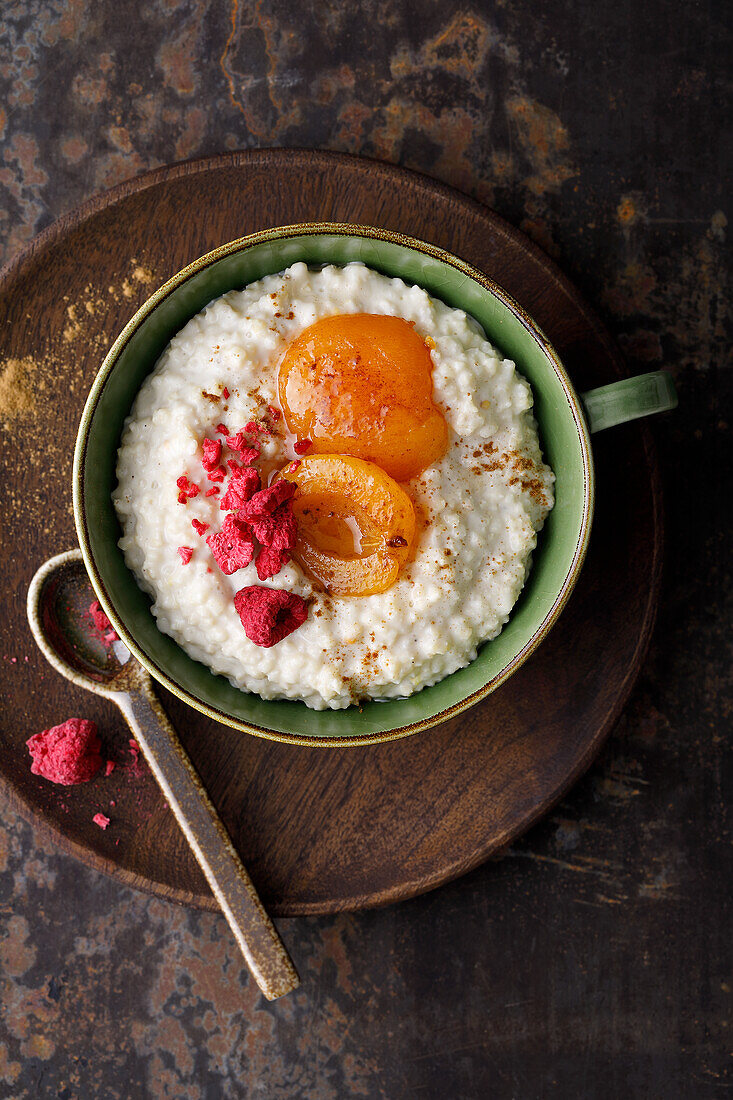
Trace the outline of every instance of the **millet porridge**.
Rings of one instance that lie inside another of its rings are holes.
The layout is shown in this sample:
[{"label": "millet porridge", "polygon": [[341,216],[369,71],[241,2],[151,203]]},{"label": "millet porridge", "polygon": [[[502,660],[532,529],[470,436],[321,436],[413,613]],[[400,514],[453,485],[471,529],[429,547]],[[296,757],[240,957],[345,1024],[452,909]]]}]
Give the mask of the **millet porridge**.
[{"label": "millet porridge", "polygon": [[[190,655],[243,690],[271,698],[300,699],[314,709],[343,708],[364,698],[385,699],[409,695],[472,662],[481,643],[500,634],[522,589],[539,532],[552,506],[554,476],[541,457],[529,383],[492,347],[474,319],[413,287],[356,263],[313,270],[300,263],[211,302],[173,338],[138,394],[122,434],[113,499],[124,534],[119,542],[128,565],[151,600],[158,626]],[[261,589],[277,590],[298,612],[284,637],[256,642],[258,625],[245,632],[241,593],[245,588],[256,602]],[[227,493],[229,483],[246,476],[260,488],[275,487],[276,498],[258,512],[252,500]],[[221,556],[222,523],[252,545],[239,560]],[[400,363],[396,380],[386,380],[390,355]]]}]

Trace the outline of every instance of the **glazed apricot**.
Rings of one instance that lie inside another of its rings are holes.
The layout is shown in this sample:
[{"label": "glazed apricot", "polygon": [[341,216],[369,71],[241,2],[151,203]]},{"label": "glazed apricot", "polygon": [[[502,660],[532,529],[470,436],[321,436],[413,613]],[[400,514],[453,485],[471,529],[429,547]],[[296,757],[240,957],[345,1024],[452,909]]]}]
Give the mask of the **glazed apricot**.
[{"label": "glazed apricot", "polygon": [[310,326],[289,344],[279,367],[279,397],[287,428],[300,440],[310,440],[313,453],[350,454],[377,464],[397,481],[406,481],[441,457],[447,447],[448,431],[445,419],[432,399],[432,362],[429,349],[412,325],[400,318],[383,315],[353,314],[327,317]]},{"label": "glazed apricot", "polygon": [[297,484],[292,508],[298,523],[297,540],[293,555],[307,573],[335,596],[362,596],[384,591],[394,583],[409,554],[415,535],[415,515],[411,500],[400,486],[383,470],[371,463],[350,455],[312,455],[302,459],[295,471],[287,467],[282,476]]}]

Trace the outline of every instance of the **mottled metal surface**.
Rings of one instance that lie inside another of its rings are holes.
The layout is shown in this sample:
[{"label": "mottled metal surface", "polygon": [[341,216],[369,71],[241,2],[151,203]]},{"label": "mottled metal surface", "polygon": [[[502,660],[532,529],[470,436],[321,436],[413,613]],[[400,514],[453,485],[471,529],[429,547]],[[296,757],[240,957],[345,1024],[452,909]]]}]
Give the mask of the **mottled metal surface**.
[{"label": "mottled metal surface", "polygon": [[311,1097],[335,1100],[362,1097],[720,1096],[730,1087],[730,848],[726,828],[730,786],[729,487],[722,471],[730,449],[730,330],[726,307],[728,196],[724,193],[730,33],[724,4],[570,4],[361,1],[350,5],[157,0],[132,14],[109,0],[2,4],[0,30],[0,247],[6,259],[51,220],[101,187],[170,160],[256,144],[314,145],[365,153],[419,168],[491,204],[553,255],[602,313],[636,370],[667,363],[681,392],[679,412],[654,426],[665,481],[668,525],[667,567],[658,625],[640,683],[600,759],[559,807],[504,858],[431,895],[380,912],[280,922],[304,985],[284,1001],[268,1005],[248,978],[223,917],[186,911],[123,888],[60,854],[3,805],[0,840],[0,1095],[19,1097]]}]

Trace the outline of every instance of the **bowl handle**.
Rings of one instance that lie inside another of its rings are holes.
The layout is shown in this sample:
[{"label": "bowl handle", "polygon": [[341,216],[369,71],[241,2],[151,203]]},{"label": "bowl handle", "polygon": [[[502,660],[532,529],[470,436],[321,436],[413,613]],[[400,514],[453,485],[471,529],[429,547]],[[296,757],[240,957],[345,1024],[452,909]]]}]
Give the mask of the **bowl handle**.
[{"label": "bowl handle", "polygon": [[672,378],[667,372],[660,370],[626,379],[588,391],[581,396],[591,433],[652,414],[674,409],[679,402]]}]

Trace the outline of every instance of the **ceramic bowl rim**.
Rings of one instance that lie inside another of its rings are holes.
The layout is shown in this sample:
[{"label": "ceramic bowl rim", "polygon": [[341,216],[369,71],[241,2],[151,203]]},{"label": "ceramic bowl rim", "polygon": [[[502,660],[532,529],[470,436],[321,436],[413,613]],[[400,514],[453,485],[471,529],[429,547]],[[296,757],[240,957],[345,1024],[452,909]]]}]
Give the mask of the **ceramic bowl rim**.
[{"label": "ceramic bowl rim", "polygon": [[[546,637],[565,606],[577,580],[587,552],[595,501],[595,475],[590,436],[582,405],[557,352],[540,327],[511,295],[484,273],[452,253],[423,240],[393,231],[366,225],[335,222],[304,222],[257,231],[223,244],[192,261],[151,294],[130,319],[107,352],[87,397],[77,432],[73,464],[73,511],[80,548],[93,588],[113,626],[130,651],[150,674],[175,696],[209,718],[235,729],[272,741],[320,748],[359,747],[399,739],[448,721],[488,696],[522,665]],[[197,273],[226,256],[275,240],[314,235],[337,235],[387,241],[445,263],[479,285],[513,313],[538,346],[552,366],[566,396],[580,442],[583,478],[583,506],[578,536],[568,570],[546,615],[519,652],[484,685],[433,715],[390,729],[362,735],[317,737],[277,731],[240,720],[200,700],[170,676],[137,644],[112,603],[92,552],[83,487],[88,435],[97,404],[124,348],[142,325],[161,303]]]}]

